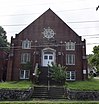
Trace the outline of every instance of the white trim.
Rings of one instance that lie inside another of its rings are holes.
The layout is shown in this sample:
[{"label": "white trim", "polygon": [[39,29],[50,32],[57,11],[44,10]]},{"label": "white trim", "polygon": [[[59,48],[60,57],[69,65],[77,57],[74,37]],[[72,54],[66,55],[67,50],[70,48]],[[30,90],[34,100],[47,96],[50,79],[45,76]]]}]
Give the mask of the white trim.
[{"label": "white trim", "polygon": [[[75,81],[76,79],[76,72],[74,71],[66,71],[66,80],[71,81]],[[74,77],[74,79],[72,79],[72,78],[72,73]],[[67,72],[69,75],[67,79]]]},{"label": "white trim", "polygon": [[29,54],[31,53],[22,53],[21,56],[21,63],[26,64],[24,63],[30,62],[31,55]]},{"label": "white trim", "polygon": [[74,51],[75,49],[75,42],[69,41],[70,42],[66,42],[66,50],[69,50],[72,51],[70,50]]},{"label": "white trim", "polygon": [[[21,70],[20,71],[20,79],[29,79],[30,74],[30,70]],[[26,78],[26,71],[28,71],[28,78]],[[21,75],[22,73],[21,72],[23,71],[23,78]]]},{"label": "white trim", "polygon": [[23,40],[22,43],[22,49],[31,49],[31,40],[30,42],[27,38],[26,40]]},{"label": "white trim", "polygon": [[52,52],[53,54],[54,59],[54,63],[56,63],[56,50],[51,48],[44,48],[42,51],[41,62],[42,67],[43,65],[43,60],[44,52]]},{"label": "white trim", "polygon": [[75,65],[75,54],[66,54],[66,65]]}]

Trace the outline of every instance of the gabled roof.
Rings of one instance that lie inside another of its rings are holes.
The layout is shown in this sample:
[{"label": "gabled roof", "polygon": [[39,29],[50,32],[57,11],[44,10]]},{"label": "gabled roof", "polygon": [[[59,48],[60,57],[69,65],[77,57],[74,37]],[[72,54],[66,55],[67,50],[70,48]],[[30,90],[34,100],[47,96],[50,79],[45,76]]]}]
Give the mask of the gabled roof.
[{"label": "gabled roof", "polygon": [[[46,11],[36,19],[30,24],[19,33],[20,34],[21,33],[26,29],[33,24],[40,18],[47,13],[47,14],[50,13],[51,13],[56,16],[59,20],[63,22],[64,26],[66,26],[67,27],[77,35],[77,33],[66,24],[58,15],[56,15],[50,8]],[[18,37],[18,34],[17,35]]]}]

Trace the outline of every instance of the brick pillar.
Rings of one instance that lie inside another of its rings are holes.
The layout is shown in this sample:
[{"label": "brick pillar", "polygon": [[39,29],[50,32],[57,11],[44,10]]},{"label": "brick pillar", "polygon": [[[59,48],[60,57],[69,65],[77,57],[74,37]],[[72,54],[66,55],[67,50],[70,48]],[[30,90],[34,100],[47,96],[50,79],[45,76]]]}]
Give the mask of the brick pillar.
[{"label": "brick pillar", "polygon": [[7,81],[11,81],[12,77],[11,79],[12,75],[12,58],[9,56],[7,68],[7,75],[6,79]]},{"label": "brick pillar", "polygon": [[83,44],[82,50],[83,52],[83,80],[87,80],[88,78],[88,73],[87,66],[87,62],[86,49],[86,44],[85,46],[86,42],[84,39]]}]

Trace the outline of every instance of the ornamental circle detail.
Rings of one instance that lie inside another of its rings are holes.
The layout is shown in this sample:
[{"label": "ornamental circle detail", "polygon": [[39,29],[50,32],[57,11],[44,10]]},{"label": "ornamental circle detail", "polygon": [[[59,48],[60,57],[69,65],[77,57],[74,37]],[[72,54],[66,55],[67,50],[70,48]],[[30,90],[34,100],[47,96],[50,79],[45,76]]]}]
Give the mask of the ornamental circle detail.
[{"label": "ornamental circle detail", "polygon": [[49,26],[48,28],[44,28],[44,31],[41,33],[43,34],[45,38],[49,39],[54,37],[55,32],[53,30],[53,28],[52,30]]}]

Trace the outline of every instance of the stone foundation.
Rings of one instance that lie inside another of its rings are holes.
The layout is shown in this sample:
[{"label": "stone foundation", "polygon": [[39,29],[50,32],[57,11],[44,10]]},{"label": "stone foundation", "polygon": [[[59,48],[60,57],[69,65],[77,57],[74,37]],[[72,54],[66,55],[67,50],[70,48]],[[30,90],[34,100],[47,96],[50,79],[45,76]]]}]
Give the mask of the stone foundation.
[{"label": "stone foundation", "polygon": [[67,90],[67,95],[68,97],[67,98],[71,100],[95,100],[93,101],[98,100],[99,100],[99,91],[81,91],[69,90],[68,92]]},{"label": "stone foundation", "polygon": [[12,89],[0,89],[0,101],[11,100],[9,101],[14,100],[19,100],[17,101],[22,100],[26,100],[30,99],[31,96],[33,92],[33,89],[31,88],[27,89],[21,90],[14,89],[10,90]]},{"label": "stone foundation", "polygon": [[[74,100],[85,100],[83,101],[88,100],[90,100],[99,101],[99,91],[83,91],[69,90],[58,88],[57,90],[55,87],[51,87],[53,88],[50,88],[50,92],[49,92],[48,96],[50,96],[50,98],[54,99],[58,97],[60,98],[61,95],[61,98],[65,99]],[[0,101],[13,101],[11,100],[15,101],[30,100],[32,97],[33,99],[33,94],[34,90],[33,88],[29,88],[29,89],[20,90],[16,89],[0,89]],[[59,92],[60,91],[62,92]],[[62,96],[63,95],[65,96]]]}]

